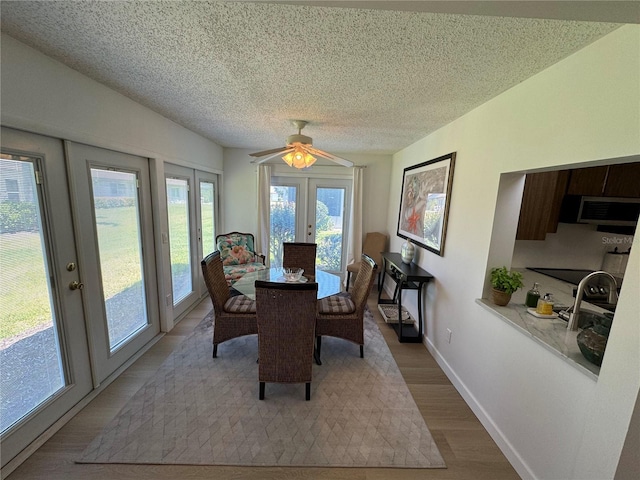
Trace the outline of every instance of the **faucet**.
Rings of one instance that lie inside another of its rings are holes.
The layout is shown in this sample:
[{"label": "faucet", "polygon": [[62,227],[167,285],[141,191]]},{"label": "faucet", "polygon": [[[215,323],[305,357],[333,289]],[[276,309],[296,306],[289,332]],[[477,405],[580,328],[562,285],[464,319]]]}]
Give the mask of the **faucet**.
[{"label": "faucet", "polygon": [[609,303],[615,303],[617,295],[617,284],[615,278],[609,273],[605,271],[595,271],[585,276],[578,285],[574,305],[566,312],[570,314],[568,324],[568,331],[578,331],[578,317],[582,300],[585,285],[594,277],[602,277],[607,280],[610,286],[609,299],[608,298]]}]

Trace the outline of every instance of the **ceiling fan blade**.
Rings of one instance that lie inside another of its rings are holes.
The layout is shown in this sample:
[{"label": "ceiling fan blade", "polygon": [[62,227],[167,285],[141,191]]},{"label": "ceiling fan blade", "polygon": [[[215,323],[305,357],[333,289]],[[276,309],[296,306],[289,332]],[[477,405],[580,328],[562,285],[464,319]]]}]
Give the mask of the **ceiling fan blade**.
[{"label": "ceiling fan blade", "polygon": [[286,148],[282,149],[278,149],[277,152],[267,156],[258,160],[258,159],[253,160],[249,163],[256,164],[261,164],[278,156],[283,155],[290,152],[294,150],[293,148]]},{"label": "ceiling fan blade", "polygon": [[248,154],[251,156],[256,157],[260,157],[271,154],[280,152],[288,148],[290,148],[286,146],[282,147],[253,153]]},{"label": "ceiling fan blade", "polygon": [[339,164],[346,167],[353,167],[354,163],[350,161],[332,154],[313,148],[309,147],[307,149],[312,155],[316,155],[324,158]]}]

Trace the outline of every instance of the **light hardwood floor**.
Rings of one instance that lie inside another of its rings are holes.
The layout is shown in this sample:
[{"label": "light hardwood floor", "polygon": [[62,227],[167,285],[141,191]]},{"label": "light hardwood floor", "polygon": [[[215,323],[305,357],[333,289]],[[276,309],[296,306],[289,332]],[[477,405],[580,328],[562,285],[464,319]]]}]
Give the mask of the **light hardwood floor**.
[{"label": "light hardwood floor", "polygon": [[183,340],[211,309],[210,299],[204,300],[172,330],[121,375],[35,453],[9,476],[9,480],[44,479],[48,480],[137,479],[253,479],[258,480],[279,479],[384,480],[390,479],[409,480],[420,479],[495,480],[520,478],[424,346],[420,344],[400,344],[392,329],[385,324],[376,308],[377,292],[372,293],[368,303],[370,308],[447,465],[445,469],[295,468],[134,465],[82,465],[73,463],[91,441],[159,367],[177,345]]}]

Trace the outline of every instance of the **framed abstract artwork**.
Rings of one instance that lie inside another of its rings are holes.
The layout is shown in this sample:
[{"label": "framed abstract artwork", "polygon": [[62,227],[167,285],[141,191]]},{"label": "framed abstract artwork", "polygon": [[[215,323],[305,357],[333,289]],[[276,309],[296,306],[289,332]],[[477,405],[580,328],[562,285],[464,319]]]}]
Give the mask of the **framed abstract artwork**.
[{"label": "framed abstract artwork", "polygon": [[441,256],[444,254],[444,246],[455,160],[455,152],[448,154],[404,169],[398,223],[397,235],[405,239],[410,240],[415,244]]}]

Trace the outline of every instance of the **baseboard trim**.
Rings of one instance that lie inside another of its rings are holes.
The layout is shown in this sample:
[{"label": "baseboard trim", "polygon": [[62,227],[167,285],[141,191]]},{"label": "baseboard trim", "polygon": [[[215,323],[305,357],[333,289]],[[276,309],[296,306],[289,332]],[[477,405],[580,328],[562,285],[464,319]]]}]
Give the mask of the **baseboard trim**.
[{"label": "baseboard trim", "polygon": [[493,421],[486,411],[458,376],[428,337],[423,336],[423,343],[433,357],[476,416],[519,475],[525,480],[536,480],[537,478],[524,460],[497,425]]}]

